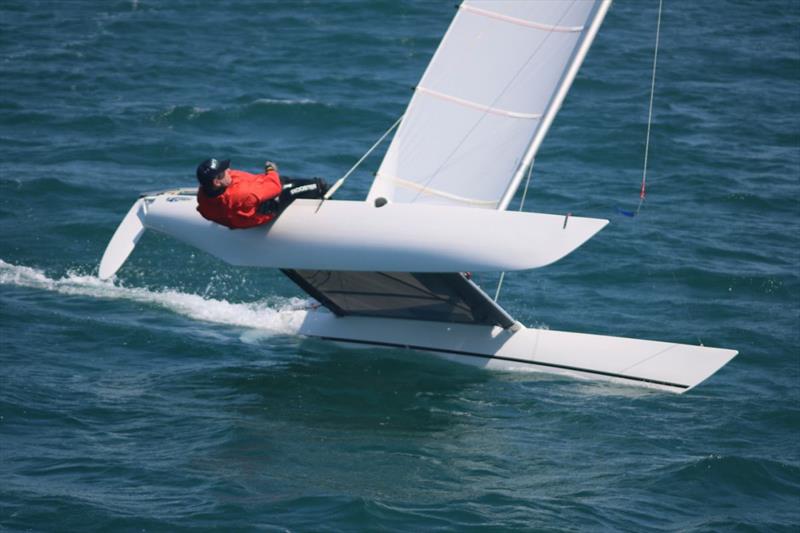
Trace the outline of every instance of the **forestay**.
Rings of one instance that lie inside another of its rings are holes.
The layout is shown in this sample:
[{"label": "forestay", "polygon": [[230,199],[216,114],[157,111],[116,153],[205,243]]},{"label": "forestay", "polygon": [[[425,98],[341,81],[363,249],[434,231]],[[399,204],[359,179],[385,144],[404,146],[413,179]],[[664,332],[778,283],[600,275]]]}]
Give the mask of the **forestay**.
[{"label": "forestay", "polygon": [[385,197],[395,202],[445,204],[504,210],[519,184],[519,178],[533,156],[575,75],[609,5],[611,0],[538,0],[532,3],[513,0],[468,0],[463,2],[416,89],[400,126],[379,169],[368,198]]}]

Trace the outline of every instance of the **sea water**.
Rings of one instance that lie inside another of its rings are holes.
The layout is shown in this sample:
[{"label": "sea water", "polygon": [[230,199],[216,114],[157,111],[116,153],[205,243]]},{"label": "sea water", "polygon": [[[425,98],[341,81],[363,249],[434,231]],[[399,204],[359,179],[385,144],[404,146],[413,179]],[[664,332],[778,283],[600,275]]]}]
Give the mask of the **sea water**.
[{"label": "sea water", "polygon": [[[272,531],[507,531],[798,531],[800,512],[800,7],[798,1],[665,1],[662,21],[646,198],[638,217],[624,217],[639,204],[658,3],[654,0],[615,2],[537,158],[525,210],[611,219],[610,225],[572,255],[547,268],[507,275],[498,301],[527,326],[718,346],[740,350],[737,358],[701,386],[682,396],[558,377],[488,372],[403,351],[351,350],[296,336],[309,300],[277,271],[232,267],[167,237],[147,233],[114,281],[96,278],[98,260],[117,225],[140,191],[194,185],[194,167],[206,157],[231,157],[236,167],[255,172],[270,158],[288,175],[337,179],[397,120],[454,13],[453,2],[347,1],[263,2],[110,1],[106,2],[4,0],[0,9],[0,529],[11,531]],[[364,199],[385,144],[348,181],[336,197]],[[476,281],[493,295],[498,275],[477,275]]]}]

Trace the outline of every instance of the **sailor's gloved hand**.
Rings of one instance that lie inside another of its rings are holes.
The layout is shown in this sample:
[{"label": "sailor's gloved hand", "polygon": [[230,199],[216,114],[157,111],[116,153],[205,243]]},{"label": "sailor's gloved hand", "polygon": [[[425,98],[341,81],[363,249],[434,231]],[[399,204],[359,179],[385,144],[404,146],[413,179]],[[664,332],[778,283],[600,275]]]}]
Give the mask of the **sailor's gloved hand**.
[{"label": "sailor's gloved hand", "polygon": [[264,170],[265,174],[271,172],[269,171],[273,171],[278,172],[278,168],[276,164],[270,161],[266,161],[265,164]]}]

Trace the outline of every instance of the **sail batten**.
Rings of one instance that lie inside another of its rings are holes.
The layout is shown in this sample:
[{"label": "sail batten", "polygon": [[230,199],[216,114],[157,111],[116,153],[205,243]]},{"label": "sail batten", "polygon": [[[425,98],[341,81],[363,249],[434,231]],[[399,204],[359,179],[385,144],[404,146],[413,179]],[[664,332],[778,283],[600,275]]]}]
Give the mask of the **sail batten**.
[{"label": "sail batten", "polygon": [[436,97],[487,112],[514,118],[533,119],[538,119],[542,117],[542,113],[526,113],[506,110],[497,108],[471,101],[451,95],[446,94],[427,88],[418,86],[417,91]]},{"label": "sail batten", "polygon": [[607,0],[538,0],[534,3],[512,0],[466,0],[460,7],[414,92],[403,119],[384,157],[367,200],[383,197],[395,202],[464,205],[478,208],[505,209],[508,196],[517,188],[519,170],[531,156],[531,147],[540,141],[572,80],[574,67]]},{"label": "sail batten", "polygon": [[421,192],[428,195],[439,196],[461,204],[476,206],[495,208],[497,205],[497,201],[468,198],[443,191],[440,191],[428,186],[421,185],[413,181],[391,176],[381,175],[382,178],[390,181],[397,185]]},{"label": "sail batten", "polygon": [[543,24],[538,22],[526,20],[505,15],[495,12],[467,5],[462,5],[461,8],[465,11],[488,17],[494,18],[508,22],[547,31],[576,32],[581,32],[584,28],[583,26],[558,26]]}]

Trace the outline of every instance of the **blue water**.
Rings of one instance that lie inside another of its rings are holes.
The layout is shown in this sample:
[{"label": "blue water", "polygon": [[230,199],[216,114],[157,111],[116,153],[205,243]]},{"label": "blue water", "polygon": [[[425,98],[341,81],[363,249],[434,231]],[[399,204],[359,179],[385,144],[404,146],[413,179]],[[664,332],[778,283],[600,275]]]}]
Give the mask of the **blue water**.
[{"label": "blue water", "polygon": [[[617,0],[539,154],[525,209],[611,219],[611,224],[577,252],[551,267],[507,276],[499,301],[525,325],[735,348],[741,354],[707,382],[683,396],[560,378],[489,372],[399,351],[354,351],[296,337],[306,298],[278,272],[229,266],[166,237],[147,233],[113,284],[96,279],[97,264],[114,229],[140,191],[192,185],[195,164],[211,155],[231,157],[239,168],[255,170],[269,157],[288,175],[340,177],[399,115],[455,11],[452,2],[338,1],[274,2],[48,1],[4,0],[0,13],[0,530],[19,531],[272,531],[507,531],[798,531],[800,521],[800,2],[665,1],[646,201],[639,217],[623,217],[617,209],[636,210],[642,168],[657,2]],[[382,155],[376,152],[337,195],[363,199]],[[476,279],[492,295],[498,276],[482,275]]]}]

